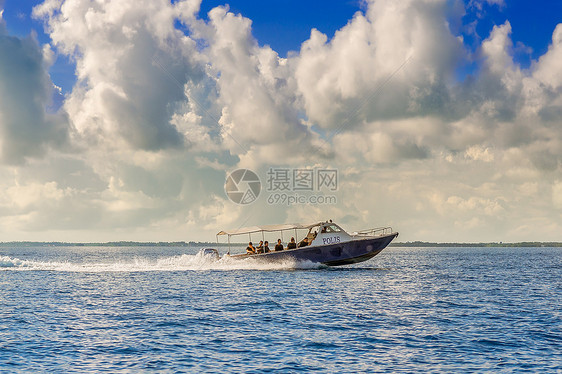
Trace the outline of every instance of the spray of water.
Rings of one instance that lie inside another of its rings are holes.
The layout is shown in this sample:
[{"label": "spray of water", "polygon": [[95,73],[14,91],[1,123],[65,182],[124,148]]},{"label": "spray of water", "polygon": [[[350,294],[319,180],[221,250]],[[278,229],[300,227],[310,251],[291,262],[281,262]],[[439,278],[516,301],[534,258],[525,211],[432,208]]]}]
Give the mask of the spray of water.
[{"label": "spray of water", "polygon": [[0,256],[0,271],[50,271],[73,272],[137,272],[160,271],[205,271],[216,270],[221,271],[244,270],[283,270],[306,269],[316,269],[325,268],[325,265],[308,261],[304,262],[299,262],[292,260],[288,260],[277,262],[262,262],[251,259],[234,259],[226,257],[217,260],[211,256],[200,253],[194,255],[184,255],[165,257],[157,259],[136,258],[128,261],[122,261],[91,263],[81,263],[46,261],[23,260],[6,256]]}]

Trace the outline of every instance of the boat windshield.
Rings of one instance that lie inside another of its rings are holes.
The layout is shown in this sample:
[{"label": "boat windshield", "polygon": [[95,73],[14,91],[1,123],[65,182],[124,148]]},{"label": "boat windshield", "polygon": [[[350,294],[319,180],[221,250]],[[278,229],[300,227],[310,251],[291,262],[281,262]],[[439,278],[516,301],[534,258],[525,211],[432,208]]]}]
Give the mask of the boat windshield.
[{"label": "boat windshield", "polygon": [[338,226],[334,224],[329,224],[331,225],[327,225],[324,227],[325,231],[323,229],[323,232],[330,233],[334,233],[343,231],[338,227]]}]

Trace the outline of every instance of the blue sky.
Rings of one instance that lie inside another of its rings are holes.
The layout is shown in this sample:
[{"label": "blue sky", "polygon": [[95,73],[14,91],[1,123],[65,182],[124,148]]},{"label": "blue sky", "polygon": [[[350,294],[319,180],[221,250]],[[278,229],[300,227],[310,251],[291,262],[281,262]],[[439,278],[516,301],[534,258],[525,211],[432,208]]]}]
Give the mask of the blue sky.
[{"label": "blue sky", "polygon": [[[311,29],[315,28],[331,37],[352,18],[356,11],[365,11],[365,4],[359,0],[330,1],[310,0],[305,1],[293,0],[251,1],[245,0],[233,0],[228,2],[213,0],[202,0],[199,16],[206,20],[206,14],[214,7],[228,5],[231,12],[240,14],[252,20],[252,33],[261,45],[269,45],[284,58],[289,51],[298,51],[302,43],[309,38]],[[531,2],[524,0],[509,0],[504,5],[484,4],[481,8],[468,6],[462,23],[454,32],[464,36],[466,48],[476,51],[481,41],[488,36],[493,26],[503,24],[507,19],[511,24],[515,61],[525,68],[529,67],[532,61],[545,53],[551,40],[553,30],[562,18],[562,1],[549,1]],[[4,18],[10,33],[22,37],[35,32],[40,43],[49,43],[49,37],[44,33],[43,22],[31,18],[31,10],[41,0],[4,0]],[[67,92],[71,89],[75,79],[72,62],[64,56],[58,56],[57,61],[51,68],[51,74],[53,81]],[[467,26],[476,21],[476,35],[467,32]],[[461,76],[474,71],[476,64],[463,68]]]},{"label": "blue sky", "polygon": [[[246,225],[317,220],[332,218],[351,230],[390,225],[401,233],[400,240],[447,241],[487,241],[562,240],[562,1],[454,0],[253,1],[231,0],[226,11],[221,1],[175,0],[61,1],[0,0],[3,14],[0,26],[0,228],[3,240],[103,241],[108,240],[212,240],[216,231]],[[337,168],[340,184],[335,205],[270,206],[266,190],[252,206],[239,206],[229,200],[223,188],[227,172],[246,167],[265,180],[270,168]],[[38,20],[30,17],[36,5]]]},{"label": "blue sky", "polygon": [[[345,25],[355,12],[364,9],[358,0],[326,1],[312,0],[308,1],[286,0],[275,0],[266,2],[254,1],[232,1],[228,2],[231,12],[239,13],[253,20],[253,33],[261,44],[268,44],[282,56],[286,56],[287,52],[293,50],[299,51],[301,43],[309,38],[311,29],[315,28],[330,36],[337,30]],[[226,2],[216,1],[203,1],[201,8],[201,14],[205,14],[215,6],[224,5]]]},{"label": "blue sky", "polygon": [[[355,12],[365,8],[357,1],[339,1],[329,2],[314,0],[305,1],[285,0],[276,0],[264,2],[258,1],[202,1],[200,15],[204,20],[208,11],[217,6],[223,6],[227,3],[232,12],[241,14],[253,20],[253,33],[260,44],[268,44],[282,56],[293,50],[299,50],[301,43],[308,39],[312,28],[316,28],[329,35],[333,35],[335,31],[345,25]],[[42,21],[35,20],[30,16],[32,8],[42,2],[39,0],[6,0],[4,6],[4,18],[11,33],[20,36],[28,36],[33,30],[41,43],[49,43],[49,37],[44,33]],[[56,64],[51,69],[52,78],[65,92],[71,89],[75,78],[72,67],[72,63],[64,57],[59,57]]]}]

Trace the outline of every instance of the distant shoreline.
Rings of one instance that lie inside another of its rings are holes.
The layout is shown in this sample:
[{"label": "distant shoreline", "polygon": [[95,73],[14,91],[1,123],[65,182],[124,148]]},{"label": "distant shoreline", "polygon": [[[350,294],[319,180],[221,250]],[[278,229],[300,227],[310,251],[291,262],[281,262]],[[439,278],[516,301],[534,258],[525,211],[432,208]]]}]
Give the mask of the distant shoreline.
[{"label": "distant shoreline", "polygon": [[562,242],[516,242],[512,243],[500,242],[478,243],[437,243],[427,242],[416,241],[412,242],[403,242],[391,243],[388,247],[562,247]]},{"label": "distant shoreline", "polygon": [[[227,243],[182,241],[176,242],[145,242],[123,241],[118,241],[99,243],[83,243],[61,242],[44,242],[22,241],[14,241],[12,242],[0,242],[0,248],[11,247],[156,247],[207,247],[211,246],[228,247]],[[389,247],[490,247],[562,247],[562,242],[522,242],[508,243],[500,242],[478,243],[438,243],[430,242],[414,241],[412,242],[401,242],[391,243]],[[243,246],[247,243],[231,243],[231,246]]]}]

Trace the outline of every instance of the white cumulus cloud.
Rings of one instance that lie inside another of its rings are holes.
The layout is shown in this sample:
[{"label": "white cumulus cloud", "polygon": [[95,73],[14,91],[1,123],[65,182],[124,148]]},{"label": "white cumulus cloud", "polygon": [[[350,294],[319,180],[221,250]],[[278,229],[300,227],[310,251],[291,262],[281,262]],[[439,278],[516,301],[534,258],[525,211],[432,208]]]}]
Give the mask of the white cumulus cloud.
[{"label": "white cumulus cloud", "polygon": [[178,104],[186,99],[184,87],[188,82],[197,84],[203,75],[202,65],[197,61],[197,53],[194,41],[176,28],[174,23],[181,10],[185,9],[183,2],[173,5],[168,1],[134,1],[92,2],[88,0],[68,0],[66,1],[47,1],[34,9],[34,16],[46,20],[48,30],[56,48],[76,60],[76,70],[78,81],[65,103],[65,108],[77,129],[87,137],[104,136],[117,137],[134,148],[152,150],[184,146],[190,141],[170,121]]},{"label": "white cumulus cloud", "polygon": [[[548,51],[523,69],[513,57],[512,25],[508,20],[480,38],[475,52],[465,46],[460,31],[466,11],[484,12],[487,6],[505,7],[504,1],[390,0],[369,1],[331,38],[314,29],[299,50],[285,58],[253,37],[251,20],[222,6],[212,9],[206,18],[199,14],[200,1],[138,0],[102,1],[80,0],[47,0],[35,7],[34,16],[43,21],[52,43],[41,47],[35,39],[10,36],[0,16],[0,121],[2,165],[0,169],[0,211],[11,232],[26,233],[35,230],[53,235],[71,230],[80,238],[187,240],[214,238],[215,231],[229,226],[334,218],[351,229],[392,224],[404,240],[478,241],[556,240],[560,229],[560,173],[562,169],[562,64],[562,24],[555,28]],[[226,171],[245,166],[257,171],[265,187],[268,167],[326,167],[339,169],[337,205],[274,206],[266,204],[267,190],[253,206],[237,206],[226,199],[223,185]],[[77,81],[57,114],[46,111],[54,88],[47,71],[58,53],[75,62]],[[478,67],[469,74],[458,76],[458,70],[472,62]]]},{"label": "white cumulus cloud", "polygon": [[62,113],[47,113],[46,108],[51,102],[54,87],[50,79],[48,72],[52,57],[50,48],[42,48],[33,36],[22,38],[9,35],[0,12],[0,158],[2,162],[10,164],[21,164],[31,157],[42,157],[50,148],[61,149],[68,145],[68,138],[70,129],[66,115]]}]

